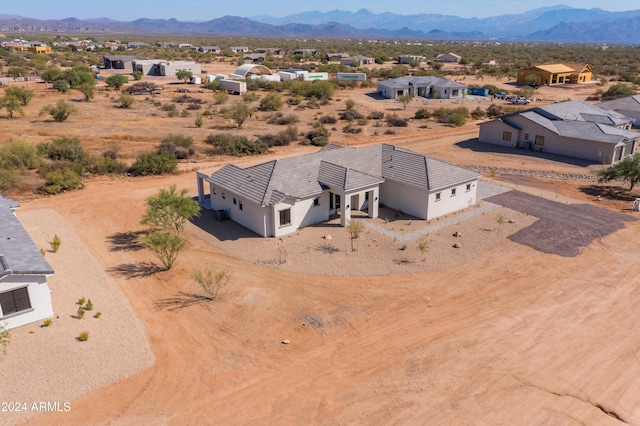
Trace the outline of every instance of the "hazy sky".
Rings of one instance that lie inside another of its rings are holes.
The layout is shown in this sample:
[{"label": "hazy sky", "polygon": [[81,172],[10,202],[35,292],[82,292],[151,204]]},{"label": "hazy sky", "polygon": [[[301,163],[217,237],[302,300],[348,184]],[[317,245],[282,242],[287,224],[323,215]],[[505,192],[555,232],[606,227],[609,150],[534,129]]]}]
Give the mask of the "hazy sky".
[{"label": "hazy sky", "polygon": [[640,8],[636,0],[611,0],[603,2],[596,0],[539,0],[535,2],[520,0],[459,0],[447,1],[419,0],[403,1],[375,0],[360,1],[350,0],[326,0],[315,2],[256,0],[231,1],[227,0],[186,0],[182,1],[164,0],[16,0],[3,0],[0,10],[0,14],[10,14],[41,19],[58,19],[73,17],[82,19],[105,17],[117,20],[130,21],[141,17],[166,19],[175,18],[181,21],[204,21],[228,15],[247,17],[259,15],[267,15],[279,17],[301,12],[316,10],[324,12],[336,9],[354,11],[364,8],[376,13],[391,12],[400,14],[433,13],[466,17],[484,17],[523,12],[536,8],[562,4],[576,8],[600,8],[611,11],[631,10]]}]

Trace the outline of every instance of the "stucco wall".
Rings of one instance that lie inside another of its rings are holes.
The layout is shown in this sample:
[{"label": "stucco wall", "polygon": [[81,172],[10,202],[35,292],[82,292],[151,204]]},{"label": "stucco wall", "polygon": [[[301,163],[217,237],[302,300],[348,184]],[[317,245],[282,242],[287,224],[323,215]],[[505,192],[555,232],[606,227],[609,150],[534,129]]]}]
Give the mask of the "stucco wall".
[{"label": "stucco wall", "polygon": [[[326,191],[319,196],[319,205],[314,206],[314,199],[317,197],[300,200],[286,200],[274,206],[275,229],[274,236],[277,237],[289,234],[294,232],[302,226],[307,226],[328,220],[329,218],[329,193]],[[291,223],[288,225],[280,225],[279,221],[280,217],[280,211],[291,208]]]},{"label": "stucco wall", "polygon": [[[429,194],[429,204],[428,213],[426,219],[428,220],[442,216],[471,206],[476,203],[477,180],[435,191]],[[437,194],[440,194],[440,199],[437,201]],[[455,195],[453,195],[453,189],[455,189]],[[468,184],[469,189],[466,188]]]},{"label": "stucco wall", "polygon": [[[229,191],[214,187],[211,196],[211,206],[213,210],[226,210],[229,216],[229,218],[262,236],[269,236],[270,229],[265,225],[265,215],[269,215],[269,209],[247,200]],[[242,204],[242,210],[240,210],[240,204]],[[234,197],[237,202],[234,204]]]},{"label": "stucco wall", "polygon": [[428,195],[426,190],[416,187],[403,184],[387,179],[384,183],[380,185],[380,202],[386,206],[398,210],[402,210],[403,212],[422,219],[425,219],[427,215],[427,205]]},{"label": "stucco wall", "polygon": [[22,313],[10,314],[8,319],[2,312],[0,306],[0,323],[7,323],[7,328],[13,328],[30,323],[44,320],[53,316],[50,292],[45,276],[41,275],[34,276],[10,275],[0,281],[0,293],[2,293],[23,287],[28,287],[28,293],[32,309]]}]

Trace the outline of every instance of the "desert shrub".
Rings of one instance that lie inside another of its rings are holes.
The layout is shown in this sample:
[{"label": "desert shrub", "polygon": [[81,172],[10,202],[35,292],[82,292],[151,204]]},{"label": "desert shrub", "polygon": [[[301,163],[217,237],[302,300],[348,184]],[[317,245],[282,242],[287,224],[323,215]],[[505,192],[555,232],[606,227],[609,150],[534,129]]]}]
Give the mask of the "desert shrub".
[{"label": "desert shrub", "polygon": [[51,248],[53,253],[57,253],[58,252],[61,245],[61,238],[56,234],[55,234],[50,244],[51,244]]},{"label": "desert shrub", "polygon": [[0,349],[6,356],[6,352],[11,340],[12,335],[11,334],[10,330],[7,328],[6,323],[0,323]]},{"label": "desert shrub", "polygon": [[69,116],[77,112],[77,109],[72,104],[68,103],[61,99],[54,104],[47,105],[41,109],[39,115],[48,114],[57,122],[63,122],[67,120]]},{"label": "desert shrub", "polygon": [[[351,110],[355,107],[356,103],[355,100],[354,100],[350,98],[350,99],[345,100],[345,105],[347,110]],[[358,84],[355,82],[354,82],[354,83]]]},{"label": "desert shrub", "polygon": [[217,92],[214,96],[215,103],[219,105],[224,104],[228,101],[229,97],[229,94],[225,91],[220,91],[222,92]]},{"label": "desert shrub", "polygon": [[86,311],[90,311],[93,310],[93,306],[94,307],[92,302],[91,299],[88,299],[86,304],[84,308]]},{"label": "desert shrub", "polygon": [[277,113],[268,119],[267,124],[285,125],[289,125],[294,124],[299,122],[299,118],[295,115],[291,114],[287,115],[283,115],[282,113]]},{"label": "desert shrub", "polygon": [[347,109],[347,110],[339,114],[339,116],[341,120],[352,121],[362,119],[365,117],[362,114],[357,111],[353,109]]},{"label": "desert shrub", "polygon": [[22,141],[10,141],[0,146],[0,169],[37,169],[42,163],[42,158],[35,146],[26,143]]},{"label": "desert shrub", "polygon": [[128,93],[121,93],[120,98],[120,107],[123,108],[130,108],[135,102],[135,97],[132,95]]},{"label": "desert shrub", "polygon": [[416,119],[428,119],[431,117],[431,113],[428,109],[424,108],[420,108],[415,112],[414,117]]},{"label": "desert shrub", "polygon": [[71,168],[66,167],[48,172],[44,175],[45,182],[41,189],[44,192],[48,194],[56,194],[68,190],[74,190],[82,187],[82,180],[79,174]]},{"label": "desert shrub", "polygon": [[464,107],[459,107],[454,109],[450,109],[443,107],[436,109],[433,114],[436,118],[439,123],[450,124],[456,126],[461,126],[466,123],[466,119],[468,115],[468,110]]},{"label": "desert shrub", "polygon": [[408,120],[403,118],[398,117],[397,114],[393,113],[395,114],[388,114],[386,117],[386,121],[389,126],[394,127],[407,127],[408,125]]},{"label": "desert shrub", "polygon": [[8,169],[0,168],[0,190],[6,190],[11,189],[16,187],[20,184],[21,180],[20,176],[15,169]]},{"label": "desert shrub", "polygon": [[261,99],[259,109],[263,111],[277,111],[282,107],[283,103],[281,96],[275,92],[271,92]]},{"label": "desert shrub", "polygon": [[[306,133],[305,138],[310,140],[312,145],[319,146],[323,146],[327,144],[328,139],[329,135],[329,131],[320,123],[316,123],[310,131]],[[316,143],[314,141],[317,139]]]},{"label": "desert shrub", "polygon": [[164,104],[161,106],[161,110],[167,112],[170,117],[178,115],[177,114],[177,107],[176,105],[172,103],[167,103],[169,104]]},{"label": "desert shrub", "polygon": [[609,87],[609,89],[602,94],[603,99],[613,99],[623,97],[631,96],[635,94],[633,89],[627,85],[622,83],[618,83]]},{"label": "desert shrub", "polygon": [[354,134],[358,134],[362,132],[362,128],[354,126],[350,124],[343,128],[343,132],[346,133]]},{"label": "desert shrub", "polygon": [[392,129],[388,129],[383,133],[386,135],[395,135],[396,133],[396,131]]},{"label": "desert shrub", "polygon": [[380,111],[373,111],[369,113],[367,117],[369,119],[375,120],[379,120],[384,118],[384,113]]},{"label": "desert shrub", "polygon": [[326,115],[319,118],[319,122],[325,124],[333,124],[337,123],[337,119],[333,116],[329,115]]},{"label": "desert shrub", "polygon": [[307,98],[314,98],[318,100],[330,100],[335,92],[335,87],[330,81],[316,81],[312,82],[308,81],[294,81],[290,87],[291,93],[295,96],[301,96]]},{"label": "desert shrub", "polygon": [[113,152],[113,157],[104,155],[101,157],[93,155],[85,155],[84,165],[85,171],[90,173],[99,175],[114,174],[123,174],[127,171],[128,167],[126,164],[118,161],[114,158],[116,156],[114,151],[110,151]]},{"label": "desert shrub", "polygon": [[85,304],[86,300],[86,298],[85,297],[81,297],[81,299],[80,297],[76,303],[77,304],[81,306]]},{"label": "desert shrub", "polygon": [[37,149],[42,155],[51,160],[59,160],[73,162],[78,162],[82,160],[84,155],[84,150],[80,141],[78,138],[57,138],[51,142],[38,144]]},{"label": "desert shrub", "polygon": [[132,75],[135,81],[140,81],[143,77],[143,73],[140,71],[134,71],[133,70]]},{"label": "desert shrub", "polygon": [[300,104],[301,103],[301,99],[299,96],[295,96],[287,99],[286,103],[291,106],[295,106]]},{"label": "desert shrub", "polygon": [[263,143],[269,147],[276,146],[285,146],[290,144],[294,139],[291,138],[290,135],[285,132],[280,132],[276,134],[266,134],[257,136],[258,140]]},{"label": "desert shrub", "polygon": [[224,154],[234,156],[258,155],[268,151],[268,146],[259,140],[251,141],[243,136],[238,136],[227,133],[223,134],[212,134],[207,137],[206,142],[214,146],[213,153],[218,154]]},{"label": "desert shrub", "polygon": [[486,113],[487,117],[492,118],[497,117],[503,114],[503,110],[502,106],[494,104],[492,104],[486,109]]},{"label": "desert shrub", "polygon": [[52,319],[48,318],[50,319],[45,319],[43,322],[42,326],[45,327],[50,327],[52,324]]},{"label": "desert shrub", "polygon": [[254,102],[258,100],[259,100],[259,96],[254,92],[248,92],[243,95],[243,100],[246,102]]},{"label": "desert shrub", "polygon": [[476,120],[484,118],[486,116],[486,112],[483,110],[478,106],[477,108],[470,113],[472,118],[472,119]]},{"label": "desert shrub", "polygon": [[198,103],[189,103],[187,106],[187,110],[198,110],[202,108],[200,104]]},{"label": "desert shrub", "polygon": [[89,338],[89,331],[81,331],[77,339],[80,341],[87,341]]},{"label": "desert shrub", "polygon": [[193,139],[192,137],[180,134],[171,134],[162,139],[161,143],[158,149],[158,153],[168,153],[178,159],[183,159],[187,158],[195,153],[195,150],[193,146]]},{"label": "desert shrub", "polygon": [[52,87],[62,93],[66,93],[70,90],[70,86],[68,82],[66,80],[58,79],[60,80],[56,80],[52,83]]},{"label": "desert shrub", "polygon": [[94,319],[95,317],[97,319],[101,317],[102,313],[99,311],[94,314]]},{"label": "desert shrub", "polygon": [[153,152],[140,154],[128,170],[132,175],[137,176],[157,175],[175,172],[177,165],[177,159],[172,155],[167,153]]}]

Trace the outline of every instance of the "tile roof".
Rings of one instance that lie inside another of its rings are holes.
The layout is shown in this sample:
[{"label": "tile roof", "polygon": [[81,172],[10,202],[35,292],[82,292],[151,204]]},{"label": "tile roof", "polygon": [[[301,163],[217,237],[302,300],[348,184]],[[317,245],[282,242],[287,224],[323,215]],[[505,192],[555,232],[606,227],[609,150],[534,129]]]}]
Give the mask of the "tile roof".
[{"label": "tile roof", "polygon": [[276,160],[245,168],[227,164],[207,178],[218,191],[229,190],[261,205],[274,205],[286,198],[304,198],[321,194],[327,187],[338,188],[348,191],[383,183],[387,179],[393,180],[430,190],[435,190],[476,179],[481,175],[476,172],[408,150],[385,144],[380,144],[362,148],[343,147],[330,145],[315,153]]},{"label": "tile roof", "polygon": [[640,95],[635,95],[603,102],[596,105],[600,108],[606,110],[616,110],[620,109],[634,111],[640,111]]},{"label": "tile roof", "polygon": [[429,86],[442,87],[460,88],[462,89],[467,87],[463,84],[451,81],[443,78],[432,76],[427,76],[415,77],[405,76],[403,77],[393,78],[380,81],[377,83],[379,86],[391,88],[407,88],[410,86],[418,86],[425,87]]},{"label": "tile roof", "polygon": [[5,198],[0,196],[0,279],[7,275],[16,274],[25,274],[29,275],[38,274],[53,274],[53,270],[30,237],[13,212],[13,209],[17,208],[19,204],[13,200]]}]

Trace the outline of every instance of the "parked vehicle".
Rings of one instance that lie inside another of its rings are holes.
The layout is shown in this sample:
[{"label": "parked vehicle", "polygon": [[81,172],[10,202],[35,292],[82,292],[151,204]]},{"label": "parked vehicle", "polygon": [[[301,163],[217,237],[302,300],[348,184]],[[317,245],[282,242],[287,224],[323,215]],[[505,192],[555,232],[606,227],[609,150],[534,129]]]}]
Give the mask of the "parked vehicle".
[{"label": "parked vehicle", "polygon": [[507,94],[504,92],[497,92],[493,94],[493,98],[496,99],[505,99],[507,98]]},{"label": "parked vehicle", "polygon": [[522,97],[516,97],[511,99],[512,104],[516,104],[525,105],[530,103],[530,100],[526,98]]}]

